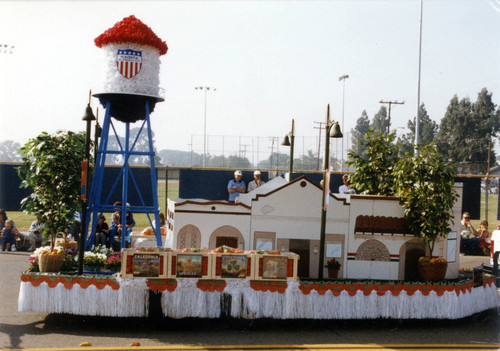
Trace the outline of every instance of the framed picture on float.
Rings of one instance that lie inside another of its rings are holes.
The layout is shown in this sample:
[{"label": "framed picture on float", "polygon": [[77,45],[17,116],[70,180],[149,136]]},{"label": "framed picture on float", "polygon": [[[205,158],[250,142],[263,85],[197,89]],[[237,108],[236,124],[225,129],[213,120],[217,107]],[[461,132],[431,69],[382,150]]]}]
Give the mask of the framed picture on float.
[{"label": "framed picture on float", "polygon": [[169,256],[171,252],[137,252],[136,249],[125,249],[122,251],[121,274],[122,278],[143,278],[141,277],[167,279],[168,265],[170,260]]},{"label": "framed picture on float", "polygon": [[133,257],[133,268],[132,272],[134,277],[160,277],[160,254],[134,254]]},{"label": "framed picture on float", "polygon": [[288,256],[263,256],[262,267],[262,279],[282,279],[286,280],[288,276]]},{"label": "framed picture on float", "polygon": [[221,255],[221,278],[236,278],[245,279],[247,276],[247,259],[246,255]]},{"label": "framed picture on float", "polygon": [[202,255],[186,254],[177,254],[176,267],[176,277],[187,278],[200,278],[203,276]]}]

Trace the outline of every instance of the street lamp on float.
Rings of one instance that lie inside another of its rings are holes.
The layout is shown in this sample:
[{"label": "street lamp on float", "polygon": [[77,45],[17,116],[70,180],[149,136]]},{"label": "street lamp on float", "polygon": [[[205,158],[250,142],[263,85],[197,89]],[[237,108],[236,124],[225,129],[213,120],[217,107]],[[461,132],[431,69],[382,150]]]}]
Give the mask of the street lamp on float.
[{"label": "street lamp on float", "polygon": [[320,240],[320,253],[319,260],[318,279],[322,280],[323,278],[325,247],[326,213],[327,215],[327,198],[329,195],[329,189],[330,187],[329,182],[330,178],[329,165],[329,157],[330,138],[342,138],[343,136],[338,122],[334,121],[330,121],[330,107],[328,103],[327,110],[325,132],[325,148],[323,176],[323,191],[322,202],[321,217]]},{"label": "street lamp on float", "polygon": [[294,119],[292,119],[292,125],[291,132],[286,135],[285,136],[282,143],[280,144],[283,146],[290,146],[290,152],[289,171],[289,181],[292,181],[293,167],[294,147],[294,141],[295,137],[294,128]]},{"label": "street lamp on float", "polygon": [[89,94],[89,102],[85,110],[82,120],[86,122],[86,132],[85,155],[85,159],[81,165],[81,172],[82,176],[81,183],[81,197],[82,203],[80,239],[78,243],[78,275],[82,275],[83,271],[84,244],[86,237],[86,229],[87,209],[88,201],[87,197],[88,189],[88,171],[90,155],[91,129],[91,122],[97,120],[90,106],[90,92]]}]

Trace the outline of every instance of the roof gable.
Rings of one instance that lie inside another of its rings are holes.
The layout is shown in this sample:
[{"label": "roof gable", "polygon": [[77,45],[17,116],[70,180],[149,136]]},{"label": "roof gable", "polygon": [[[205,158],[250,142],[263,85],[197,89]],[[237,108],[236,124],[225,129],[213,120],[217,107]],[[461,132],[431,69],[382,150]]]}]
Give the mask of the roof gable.
[{"label": "roof gable", "polygon": [[[275,189],[267,193],[263,194],[259,194],[257,195],[255,200],[253,201],[258,201],[259,199],[267,197],[272,195],[287,188],[295,186],[298,183],[299,186],[303,186],[303,182],[309,183],[312,186],[316,188],[321,191],[322,191],[321,187],[316,183],[312,181],[308,178],[305,176],[301,176],[287,183],[282,186]],[[343,202],[344,206],[349,204],[346,197],[338,197],[334,194],[330,192],[329,196],[334,199],[340,202]]]}]

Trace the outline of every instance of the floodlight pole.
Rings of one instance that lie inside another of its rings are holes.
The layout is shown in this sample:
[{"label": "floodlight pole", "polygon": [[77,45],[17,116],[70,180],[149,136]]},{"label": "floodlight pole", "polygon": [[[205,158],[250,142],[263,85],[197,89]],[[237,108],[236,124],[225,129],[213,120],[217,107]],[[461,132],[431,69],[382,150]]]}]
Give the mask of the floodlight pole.
[{"label": "floodlight pole", "polygon": [[[342,109],[342,134],[344,134],[344,115],[345,95],[345,81],[348,77],[349,79],[349,75],[343,75],[338,78],[339,81],[343,81],[343,90]],[[345,170],[344,169],[344,142],[342,138],[342,142],[341,165],[341,171]]]},{"label": "floodlight pole", "polygon": [[415,122],[415,139],[414,143],[416,147],[415,148],[415,155],[418,156],[420,152],[419,148],[420,142],[420,91],[421,69],[421,59],[422,37],[422,29],[423,7],[423,0],[420,0],[420,17],[419,40],[418,63],[418,69],[417,92],[417,112]]},{"label": "floodlight pole", "polygon": [[207,113],[207,92],[210,91],[214,91],[217,89],[213,87],[196,87],[193,89],[197,90],[201,90],[204,91],[204,146],[203,163],[203,167],[206,167],[206,159],[207,139],[206,125]]}]

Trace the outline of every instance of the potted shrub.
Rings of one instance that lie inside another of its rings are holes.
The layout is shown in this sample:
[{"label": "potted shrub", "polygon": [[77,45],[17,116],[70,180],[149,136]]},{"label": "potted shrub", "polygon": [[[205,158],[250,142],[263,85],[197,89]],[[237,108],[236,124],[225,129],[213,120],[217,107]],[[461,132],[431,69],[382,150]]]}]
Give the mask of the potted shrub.
[{"label": "potted shrub", "polygon": [[437,238],[445,238],[451,230],[450,225],[452,218],[452,210],[458,196],[453,188],[455,172],[454,168],[443,161],[439,155],[435,145],[430,144],[423,147],[417,147],[420,153],[407,154],[405,158],[401,158],[395,168],[395,181],[397,193],[400,199],[400,203],[404,209],[406,219],[408,227],[413,234],[422,239],[427,248],[428,258],[419,259],[419,270],[430,270],[434,268],[440,274],[433,277],[425,276],[420,278],[426,280],[443,280],[447,268],[443,268],[446,262],[443,258],[433,260],[433,252]]},{"label": "potted shrub", "polygon": [[26,188],[30,187],[34,190],[27,198],[23,199],[21,203],[26,213],[39,215],[45,227],[43,234],[50,242],[50,248],[53,249],[57,233],[66,233],[71,226],[75,212],[80,211],[80,180],[81,176],[80,165],[85,156],[85,134],[66,131],[59,131],[52,135],[44,132],[35,138],[31,139],[21,147],[19,152],[22,157],[22,164],[17,170],[22,181],[20,186]]},{"label": "potted shrub", "polygon": [[324,267],[328,268],[328,277],[334,279],[336,279],[338,276],[338,272],[341,266],[341,263],[337,261],[336,260],[335,258],[331,258]]}]

